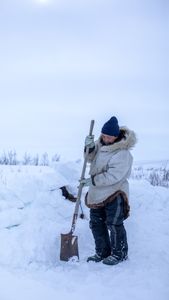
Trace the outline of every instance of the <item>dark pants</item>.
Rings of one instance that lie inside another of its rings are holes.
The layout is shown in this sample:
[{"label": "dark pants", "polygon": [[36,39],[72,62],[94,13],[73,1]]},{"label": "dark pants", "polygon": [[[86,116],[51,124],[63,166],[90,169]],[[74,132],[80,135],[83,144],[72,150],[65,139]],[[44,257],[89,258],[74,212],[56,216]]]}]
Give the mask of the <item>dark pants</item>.
[{"label": "dark pants", "polygon": [[124,200],[121,195],[118,195],[112,202],[108,203],[103,207],[95,209],[90,209],[90,227],[94,236],[96,253],[104,258],[110,255],[115,255],[118,259],[123,260],[127,256],[128,250],[127,238],[126,231],[123,224],[124,218],[124,204],[125,206]]}]

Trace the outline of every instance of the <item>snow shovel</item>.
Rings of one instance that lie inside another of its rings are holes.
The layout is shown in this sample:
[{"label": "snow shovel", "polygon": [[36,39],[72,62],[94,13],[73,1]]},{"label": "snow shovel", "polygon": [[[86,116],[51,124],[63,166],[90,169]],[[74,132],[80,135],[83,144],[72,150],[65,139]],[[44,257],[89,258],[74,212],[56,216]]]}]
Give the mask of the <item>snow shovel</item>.
[{"label": "snow shovel", "polygon": [[[61,243],[60,260],[64,261],[68,261],[72,258],[75,257],[79,259],[78,242],[78,236],[74,235],[75,228],[78,216],[79,207],[81,202],[81,196],[82,192],[83,184],[80,183],[79,187],[78,186],[78,191],[76,203],[72,221],[71,229],[69,233],[65,234],[61,234]],[[86,167],[87,163],[87,156],[89,149],[90,148],[87,148],[82,170],[80,181],[81,182],[82,178],[83,180],[85,176]],[[90,126],[89,135],[92,135],[94,124],[94,120],[92,120]]]}]

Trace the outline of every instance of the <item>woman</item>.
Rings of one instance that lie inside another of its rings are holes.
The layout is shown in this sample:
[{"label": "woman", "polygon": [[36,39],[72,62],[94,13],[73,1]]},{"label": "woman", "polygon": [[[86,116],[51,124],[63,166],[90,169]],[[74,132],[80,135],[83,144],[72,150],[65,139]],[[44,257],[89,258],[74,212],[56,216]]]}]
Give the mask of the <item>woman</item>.
[{"label": "woman", "polygon": [[94,136],[87,136],[85,140],[85,153],[87,153],[88,162],[90,162],[90,177],[81,181],[85,186],[90,186],[85,200],[86,204],[90,209],[90,227],[92,231],[95,242],[95,247],[96,251],[95,255],[88,257],[87,261],[102,262],[108,265],[114,265],[127,259],[128,251],[127,237],[123,222],[129,216],[129,206],[128,202],[129,188],[128,179],[130,175],[133,159],[130,151],[136,142],[136,137],[134,132],[125,127],[119,127],[117,118],[114,115],[109,121],[104,124],[101,131],[101,135],[98,141],[94,142]]}]

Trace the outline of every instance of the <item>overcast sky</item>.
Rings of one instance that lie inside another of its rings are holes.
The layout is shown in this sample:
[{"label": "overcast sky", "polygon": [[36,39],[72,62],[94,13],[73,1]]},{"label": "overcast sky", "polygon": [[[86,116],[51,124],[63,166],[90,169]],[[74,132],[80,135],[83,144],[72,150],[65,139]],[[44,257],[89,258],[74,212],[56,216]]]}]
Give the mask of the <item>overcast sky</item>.
[{"label": "overcast sky", "polygon": [[94,132],[97,139],[103,125],[111,116],[116,115],[119,120],[120,125],[126,125],[137,133],[139,143],[133,152],[135,160],[169,159],[169,62],[168,58],[169,48],[169,0],[163,0],[23,0],[0,0],[1,7],[0,12],[0,70],[0,153],[14,148],[20,155],[26,151],[34,153],[47,151],[51,154],[56,153],[67,159],[77,159],[82,157],[84,139],[87,133],[91,119],[95,119],[95,127]]}]

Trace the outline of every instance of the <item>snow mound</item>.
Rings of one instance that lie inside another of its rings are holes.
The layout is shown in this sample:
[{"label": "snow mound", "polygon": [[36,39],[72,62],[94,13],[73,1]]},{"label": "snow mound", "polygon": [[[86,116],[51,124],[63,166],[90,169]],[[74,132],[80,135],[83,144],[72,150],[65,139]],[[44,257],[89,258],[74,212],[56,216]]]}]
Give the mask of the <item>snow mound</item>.
[{"label": "snow mound", "polygon": [[68,179],[52,168],[46,167],[34,167],[23,166],[17,167],[3,166],[0,171],[1,175],[0,190],[0,239],[1,243],[0,252],[0,264],[16,267],[25,267],[33,263],[37,263],[49,265],[56,264],[58,254],[56,250],[59,246],[59,236],[61,231],[69,227],[63,225],[64,219],[66,225],[66,220],[70,222],[72,213],[73,205],[63,197],[60,188],[61,186],[68,185]]}]

